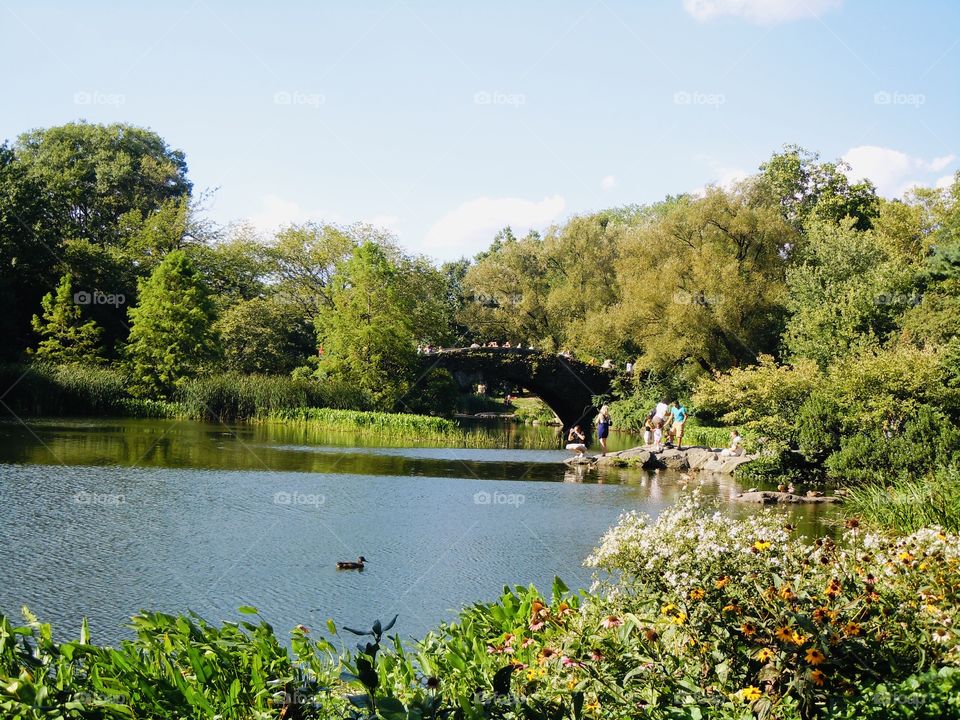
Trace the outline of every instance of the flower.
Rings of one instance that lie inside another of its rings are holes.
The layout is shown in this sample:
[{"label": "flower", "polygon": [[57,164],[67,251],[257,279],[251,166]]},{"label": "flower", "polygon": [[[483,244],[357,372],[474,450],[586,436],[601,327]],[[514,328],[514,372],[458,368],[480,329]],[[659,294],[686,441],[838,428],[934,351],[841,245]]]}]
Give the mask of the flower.
[{"label": "flower", "polygon": [[859,636],[861,633],[861,628],[859,624],[851,621],[846,624],[843,629],[843,633],[848,636]]},{"label": "flower", "polygon": [[855,529],[859,527],[860,523],[859,518],[853,517],[855,518],[850,518],[845,521],[844,525],[846,529]]},{"label": "flower", "polygon": [[757,651],[755,655],[756,659],[762,662],[766,662],[770,660],[773,656],[773,652],[768,648],[764,647]]},{"label": "flower", "polygon": [[682,612],[678,612],[675,616],[671,617],[671,622],[677,625],[681,625],[685,623],[687,617],[686,613]]},{"label": "flower", "polygon": [[659,633],[653,628],[646,628],[643,633],[646,640],[650,642],[656,641],[659,637]]},{"label": "flower", "polygon": [[756,686],[748,686],[748,687],[741,689],[738,694],[743,701],[748,702],[752,702],[757,700],[762,696],[762,692]]},{"label": "flower", "polygon": [[790,600],[795,599],[796,596],[793,592],[789,585],[784,585],[780,592],[781,598],[785,600]]},{"label": "flower", "polygon": [[597,662],[601,662],[605,659],[601,652],[593,650],[590,655],[591,660]]},{"label": "flower", "polygon": [[809,648],[806,653],[805,658],[806,662],[813,666],[817,666],[823,663],[826,659],[823,653],[815,648]]},{"label": "flower", "polygon": [[908,564],[914,561],[914,555],[908,551],[904,551],[898,556],[900,561],[905,564]]},{"label": "flower", "polygon": [[426,679],[426,684],[427,688],[431,690],[437,690],[440,686],[440,679],[436,677],[432,676]]},{"label": "flower", "polygon": [[670,614],[673,610],[677,609],[675,605],[671,603],[665,605],[661,610],[661,614],[666,615]]},{"label": "flower", "polygon": [[557,615],[560,617],[564,617],[573,613],[573,611],[566,601],[560,603],[557,610]]},{"label": "flower", "polygon": [[749,637],[754,635],[756,632],[756,628],[752,623],[746,622],[741,625],[741,631],[744,635]]},{"label": "flower", "polygon": [[623,620],[618,617],[613,615],[610,615],[601,620],[600,625],[606,629],[610,629],[618,627],[623,624]]},{"label": "flower", "polygon": [[758,552],[763,552],[771,547],[771,542],[762,540],[758,540],[753,544],[753,548]]},{"label": "flower", "polygon": [[833,578],[829,583],[825,591],[826,598],[835,598],[839,596],[841,592],[842,588],[840,583],[837,578]]},{"label": "flower", "polygon": [[794,638],[794,633],[793,629],[788,626],[784,626],[777,629],[775,635],[777,639],[783,642],[792,642]]},{"label": "flower", "polygon": [[705,591],[699,588],[695,588],[690,591],[689,595],[691,600],[697,601],[703,599],[705,595]]},{"label": "flower", "polygon": [[531,605],[531,617],[534,619],[539,618],[545,618],[549,616],[549,611],[543,603],[538,600],[534,600]]},{"label": "flower", "polygon": [[538,620],[529,624],[529,629],[534,632],[541,630],[545,624],[543,620]]},{"label": "flower", "polygon": [[935,628],[932,634],[932,641],[939,643],[946,643],[950,637],[950,632],[943,628]]},{"label": "flower", "polygon": [[836,619],[838,613],[826,607],[821,607],[816,609],[815,609],[812,615],[814,621],[819,624],[826,622],[830,622]]},{"label": "flower", "polygon": [[734,613],[738,611],[738,606],[734,604],[728,604],[723,607],[722,610],[723,613],[733,612]]},{"label": "flower", "polygon": [[532,645],[536,642],[533,638],[526,638],[521,644],[521,648],[524,649]]},{"label": "flower", "polygon": [[798,632],[794,631],[793,636],[791,640],[795,645],[800,646],[804,645],[807,640],[806,636],[802,635]]},{"label": "flower", "polygon": [[826,680],[826,674],[818,669],[814,669],[810,675],[810,679],[818,686],[823,686]]},{"label": "flower", "polygon": [[557,656],[557,651],[552,649],[553,648],[545,647],[539,652],[538,659],[540,663],[544,663],[553,658]]},{"label": "flower", "polygon": [[728,576],[724,576],[715,581],[715,589],[722,589],[728,585],[731,581]]},{"label": "flower", "polygon": [[296,630],[300,632],[305,634],[310,633],[310,629],[306,626],[301,624],[295,627]]}]

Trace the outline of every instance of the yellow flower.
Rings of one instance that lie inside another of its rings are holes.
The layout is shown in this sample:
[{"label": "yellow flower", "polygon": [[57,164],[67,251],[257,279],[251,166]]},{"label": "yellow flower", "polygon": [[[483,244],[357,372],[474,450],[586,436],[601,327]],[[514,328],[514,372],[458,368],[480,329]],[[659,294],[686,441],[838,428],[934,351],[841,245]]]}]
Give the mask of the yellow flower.
[{"label": "yellow flower", "polygon": [[834,598],[840,595],[842,587],[839,581],[835,578],[830,581],[825,591],[825,595],[829,598]]},{"label": "yellow flower", "polygon": [[848,636],[859,636],[861,633],[861,629],[860,625],[854,622],[848,622],[846,626],[843,629],[844,634]]},{"label": "yellow flower", "polygon": [[728,604],[723,607],[722,610],[723,613],[733,612],[737,612],[738,608],[736,605],[732,604]]},{"label": "yellow flower", "polygon": [[670,614],[676,607],[674,604],[670,603],[661,608],[661,613],[664,615]]},{"label": "yellow flower", "polygon": [[689,595],[691,600],[695,600],[695,601],[703,599],[705,595],[705,591],[699,588],[695,588],[690,591]]},{"label": "yellow flower", "polygon": [[820,686],[824,685],[827,675],[818,669],[816,669],[811,672],[810,677],[813,682],[817,685]]},{"label": "yellow flower", "polygon": [[757,700],[762,696],[762,692],[756,686],[749,686],[740,690],[739,694],[742,700],[746,702],[752,702]]},{"label": "yellow flower", "polygon": [[770,660],[773,656],[773,652],[768,648],[760,648],[755,655],[756,659],[762,662],[766,662]]},{"label": "yellow flower", "polygon": [[567,687],[572,690],[576,685],[576,681],[574,678],[570,678],[567,682]]},{"label": "yellow flower", "polygon": [[676,615],[671,618],[671,622],[678,625],[683,625],[687,618],[687,614],[679,611]]},{"label": "yellow flower", "polygon": [[749,637],[754,635],[756,632],[756,628],[752,623],[746,622],[741,625],[741,631],[744,635]]},{"label": "yellow flower", "polygon": [[765,551],[771,547],[771,542],[759,540],[754,543],[753,547],[759,552]]},{"label": "yellow flower", "polygon": [[777,629],[775,635],[777,639],[783,642],[792,642],[794,638],[794,631],[789,626],[784,626]]},{"label": "yellow flower", "polygon": [[722,589],[727,586],[730,582],[730,578],[726,575],[715,581],[715,589]]},{"label": "yellow flower", "polygon": [[807,637],[795,631],[791,640],[795,645],[800,646],[804,645],[807,640]]},{"label": "yellow flower", "polygon": [[914,559],[914,555],[908,551],[903,551],[899,556],[900,561],[906,564],[912,563]]},{"label": "yellow flower", "polygon": [[780,594],[781,598],[785,600],[791,600],[796,597],[791,588],[787,584],[781,589]]},{"label": "yellow flower", "polygon": [[587,702],[584,706],[584,710],[587,712],[591,712],[599,708],[600,705],[598,700],[594,700]]},{"label": "yellow flower", "polygon": [[811,648],[807,650],[805,658],[807,663],[814,666],[817,666],[823,663],[826,659],[822,652],[821,652],[815,648]]}]

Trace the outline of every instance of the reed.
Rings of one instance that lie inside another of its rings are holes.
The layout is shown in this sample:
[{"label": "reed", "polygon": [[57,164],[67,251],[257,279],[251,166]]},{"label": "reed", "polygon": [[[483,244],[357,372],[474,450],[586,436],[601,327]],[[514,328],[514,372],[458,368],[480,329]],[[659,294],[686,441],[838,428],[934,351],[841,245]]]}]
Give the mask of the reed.
[{"label": "reed", "polygon": [[868,523],[904,533],[912,532],[927,526],[938,526],[949,531],[960,531],[960,471],[956,468],[941,468],[930,475],[898,479],[887,482],[873,482],[855,487],[851,490],[847,506],[850,513],[859,516]]}]

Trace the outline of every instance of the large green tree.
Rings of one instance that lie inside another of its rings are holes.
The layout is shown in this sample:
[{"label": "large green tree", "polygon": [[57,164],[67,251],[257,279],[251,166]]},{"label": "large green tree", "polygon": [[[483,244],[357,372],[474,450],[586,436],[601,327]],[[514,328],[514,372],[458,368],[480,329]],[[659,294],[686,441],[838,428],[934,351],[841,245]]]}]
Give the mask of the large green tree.
[{"label": "large green tree", "polygon": [[42,338],[37,347],[29,353],[38,360],[56,363],[100,363],[102,359],[99,345],[102,332],[93,319],[84,320],[80,305],[76,301],[73,290],[71,277],[68,273],[62,277],[55,293],[49,293],[42,298],[42,316],[33,315],[32,322],[34,331]]},{"label": "large green tree", "polygon": [[403,401],[416,377],[417,358],[415,353],[416,335],[414,316],[414,298],[407,288],[404,275],[380,245],[369,241],[359,246],[349,258],[339,263],[330,286],[330,304],[321,304],[317,318],[318,339],[322,350],[319,368],[320,374],[342,379],[361,389],[370,399],[372,406],[382,410],[403,409]]},{"label": "large green tree", "polygon": [[213,369],[218,346],[212,327],[214,320],[214,306],[204,280],[183,251],[174,251],[166,257],[139,287],[139,303],[129,310],[131,328],[126,352],[129,360],[134,392],[142,396],[170,397],[181,380]]}]

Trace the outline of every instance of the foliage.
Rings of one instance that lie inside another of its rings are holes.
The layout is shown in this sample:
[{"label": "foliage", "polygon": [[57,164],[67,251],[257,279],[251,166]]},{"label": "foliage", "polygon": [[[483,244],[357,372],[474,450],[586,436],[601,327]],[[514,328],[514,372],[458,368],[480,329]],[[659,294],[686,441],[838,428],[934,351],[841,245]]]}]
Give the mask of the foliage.
[{"label": "foliage", "polygon": [[252,375],[240,373],[222,373],[216,375],[185,380],[178,389],[177,397],[186,414],[193,418],[223,422],[265,417],[277,411],[306,407],[326,407],[328,398],[322,385],[315,380],[274,376]]},{"label": "foliage", "polygon": [[77,364],[55,365],[47,363],[36,362],[28,365],[14,365],[0,366],[0,386],[10,389],[3,395],[3,403],[7,409],[20,416],[32,416],[49,415],[53,416],[94,414],[99,415],[126,415],[127,380],[121,372],[112,368]]},{"label": "foliage", "polygon": [[49,292],[41,301],[43,309],[42,318],[34,315],[32,322],[34,331],[43,338],[35,349],[30,353],[38,360],[57,364],[66,363],[96,363],[101,362],[99,343],[101,331],[94,320],[83,321],[81,309],[74,299],[71,276],[67,274],[60,279],[55,296]]},{"label": "foliage", "polygon": [[224,364],[229,371],[251,374],[287,374],[304,363],[307,356],[315,354],[315,338],[311,320],[303,316],[302,311],[294,304],[285,302],[276,297],[239,300],[224,309],[215,326],[215,330],[221,339]]},{"label": "foliage", "polygon": [[538,398],[533,397],[531,398],[516,398],[511,402],[515,407],[513,414],[514,419],[519,422],[530,423],[535,422],[545,424],[552,424],[557,422],[557,418],[554,412],[543,401]]},{"label": "foliage", "polygon": [[960,532],[960,471],[955,467],[938,469],[934,472],[880,479],[855,487],[851,490],[848,502],[849,511],[860,516],[863,520],[894,532],[913,532],[928,526],[939,526],[950,532]]},{"label": "foliage", "polygon": [[129,311],[131,323],[130,340],[126,348],[135,394],[169,397],[182,380],[211,368],[216,352],[215,339],[211,331],[213,320],[213,306],[204,282],[185,253],[177,251],[169,254],[145,282],[141,283],[139,303]]}]

